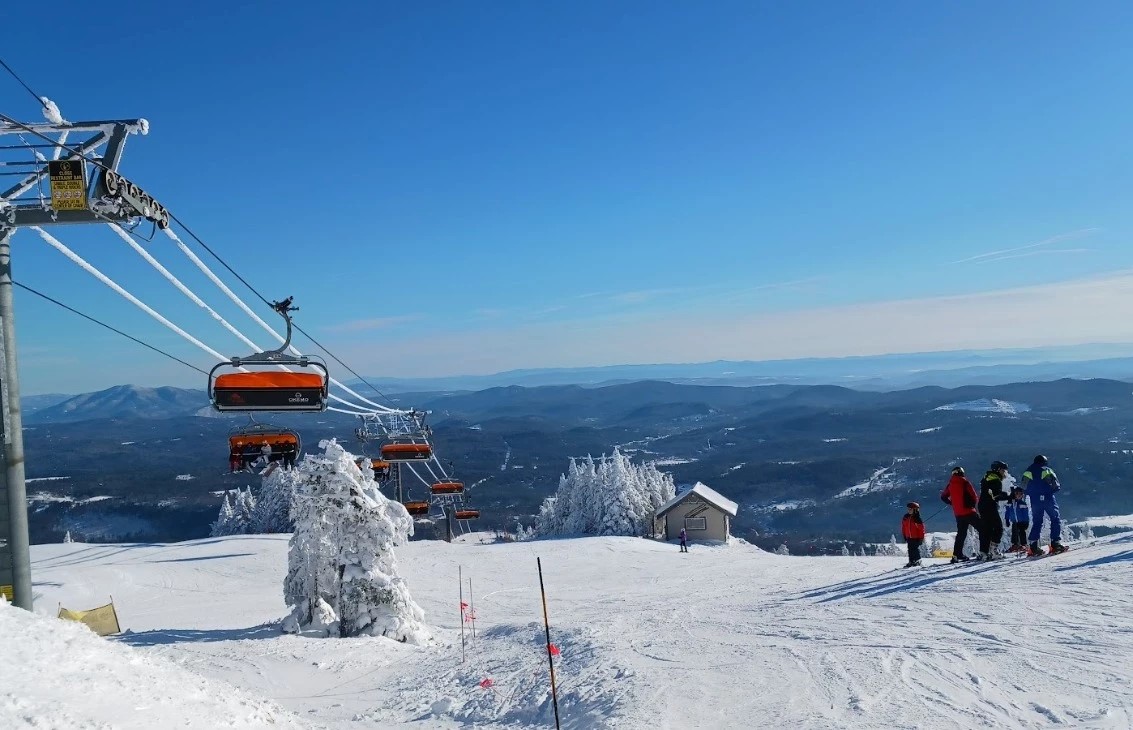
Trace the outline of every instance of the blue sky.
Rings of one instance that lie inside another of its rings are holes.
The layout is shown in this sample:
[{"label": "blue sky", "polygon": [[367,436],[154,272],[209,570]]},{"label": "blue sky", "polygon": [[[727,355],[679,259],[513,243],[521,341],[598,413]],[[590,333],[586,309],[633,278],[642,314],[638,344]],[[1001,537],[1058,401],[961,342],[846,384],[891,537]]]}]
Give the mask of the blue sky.
[{"label": "blue sky", "polygon": [[[122,171],[163,202],[268,297],[297,296],[300,323],[362,373],[395,376],[469,374],[529,367],[845,355],[1133,339],[1133,325],[1120,315],[1132,301],[1133,100],[1124,81],[1133,59],[1133,7],[1127,3],[757,3],[753,2],[399,3],[197,3],[193,9],[127,2],[93,15],[88,4],[61,0],[51,13],[84,20],[63,30],[31,5],[8,9],[2,57],[72,120],[145,116],[152,131],[128,143]],[[17,318],[25,392],[75,392],[120,383],[198,385],[199,376],[19,292]],[[15,278],[204,366],[210,359],[126,304],[25,230],[15,237]],[[221,352],[245,350],[107,231],[56,228],[52,232],[148,303]],[[159,236],[149,249],[243,330],[256,331]],[[33,100],[11,79],[0,75],[0,112],[30,121],[41,118]]]}]

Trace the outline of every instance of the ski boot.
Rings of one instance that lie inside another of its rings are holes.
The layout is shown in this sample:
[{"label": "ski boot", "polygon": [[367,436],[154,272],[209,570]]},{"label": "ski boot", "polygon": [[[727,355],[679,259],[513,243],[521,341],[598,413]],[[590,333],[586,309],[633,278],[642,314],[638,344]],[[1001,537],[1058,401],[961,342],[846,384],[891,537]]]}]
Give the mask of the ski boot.
[{"label": "ski boot", "polygon": [[1053,542],[1050,547],[1050,554],[1053,555],[1062,553],[1067,551],[1067,549],[1064,545],[1059,542]]},{"label": "ski boot", "polygon": [[950,564],[956,564],[970,561],[972,559],[965,555],[961,554],[957,556],[955,554],[950,561]]},{"label": "ski boot", "polygon": [[921,567],[922,564],[920,560],[910,562],[903,566],[905,568],[917,567]]},{"label": "ski boot", "polygon": [[1031,542],[1028,549],[1027,555],[1030,557],[1036,557],[1041,556],[1046,554],[1042,549],[1037,542]]}]

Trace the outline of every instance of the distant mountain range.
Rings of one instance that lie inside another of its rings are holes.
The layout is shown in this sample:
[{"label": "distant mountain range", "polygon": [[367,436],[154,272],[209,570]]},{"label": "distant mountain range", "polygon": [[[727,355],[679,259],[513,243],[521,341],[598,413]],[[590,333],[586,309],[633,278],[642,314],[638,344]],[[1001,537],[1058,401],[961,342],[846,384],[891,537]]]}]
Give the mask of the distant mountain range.
[{"label": "distant mountain range", "polygon": [[664,380],[681,384],[752,385],[783,384],[811,385],[832,384],[874,391],[900,389],[930,385],[953,387],[968,385],[994,385],[1033,380],[1054,380],[1065,377],[1086,378],[1133,379],[1133,344],[1099,344],[1061,347],[903,354],[838,358],[820,358],[768,361],[729,361],[516,370],[487,375],[428,378],[392,378],[375,376],[351,382],[351,387],[368,391],[367,382],[385,394],[458,390],[477,390],[514,385],[532,387],[551,385],[604,385],[645,380]]},{"label": "distant mountain range", "polygon": [[209,416],[212,412],[204,391],[169,387],[148,388],[130,385],[119,385],[97,392],[71,396],[65,395],[31,396],[22,400],[26,423],[56,423],[72,421],[82,421],[100,418],[130,418],[151,419],[193,415]]},{"label": "distant mountain range", "polygon": [[[990,386],[926,387],[878,392],[828,385],[783,384],[743,387],[646,381],[599,386],[498,387],[474,392],[417,392],[392,396],[429,411],[437,455],[469,486],[468,495],[483,512],[481,527],[512,527],[517,520],[529,525],[542,499],[552,493],[570,458],[607,454],[616,446],[637,460],[654,460],[680,483],[702,481],[742,505],[734,524],[735,534],[754,540],[888,539],[908,500],[928,501],[934,530],[947,531],[950,519],[935,500],[951,465],[960,462],[977,478],[993,459],[1007,460],[1017,476],[1036,452],[1048,453],[1064,482],[1063,517],[1133,513],[1133,495],[1126,487],[1133,479],[1133,383],[1103,379],[1061,379]],[[38,400],[25,421],[28,491],[33,500],[32,528],[34,541],[59,540],[65,530],[97,540],[172,540],[206,536],[223,490],[260,484],[254,474],[229,474],[227,435],[248,420],[243,415],[216,416],[199,390],[121,386],[52,403]],[[265,414],[255,420],[298,430],[306,454],[317,450],[320,439],[335,438],[356,453],[374,455],[377,444],[360,444],[354,436],[356,417],[328,411],[322,414]],[[414,498],[428,487],[406,472],[408,495]]]}]

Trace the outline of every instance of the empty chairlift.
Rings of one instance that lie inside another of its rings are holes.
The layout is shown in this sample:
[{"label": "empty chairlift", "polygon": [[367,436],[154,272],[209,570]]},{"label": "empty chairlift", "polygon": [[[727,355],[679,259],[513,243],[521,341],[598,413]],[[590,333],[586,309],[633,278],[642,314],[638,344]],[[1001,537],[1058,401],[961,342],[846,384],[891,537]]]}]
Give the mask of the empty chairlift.
[{"label": "empty chairlift", "polygon": [[435,495],[449,495],[462,494],[464,491],[464,483],[460,481],[449,480],[435,482],[431,487],[431,493]]},{"label": "empty chairlift", "polygon": [[[285,342],[280,348],[243,357],[233,357],[230,361],[214,366],[209,374],[208,393],[211,402],[216,411],[295,411],[318,412],[325,410],[328,396],[328,372],[326,366],[319,360],[305,356],[297,357],[285,354],[291,339],[291,319],[288,313],[297,309],[290,306],[292,299],[272,303],[274,310],[285,318],[287,326]],[[316,372],[290,372],[275,370],[256,370],[216,374],[222,368],[243,369],[247,366],[285,366],[305,369],[314,368]]]},{"label": "empty chairlift", "polygon": [[380,450],[382,459],[389,462],[400,462],[423,461],[430,459],[433,454],[432,447],[427,443],[401,442],[392,442],[383,445]]},{"label": "empty chairlift", "polygon": [[406,500],[403,504],[409,514],[415,516],[427,515],[430,510],[430,502],[425,500]]}]

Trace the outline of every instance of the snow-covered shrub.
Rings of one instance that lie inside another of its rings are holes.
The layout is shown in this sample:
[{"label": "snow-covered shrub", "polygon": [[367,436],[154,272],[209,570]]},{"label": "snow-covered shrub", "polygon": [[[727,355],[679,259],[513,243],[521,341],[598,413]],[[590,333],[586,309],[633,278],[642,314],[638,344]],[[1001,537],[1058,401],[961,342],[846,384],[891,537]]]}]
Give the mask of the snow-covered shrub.
[{"label": "snow-covered shrub", "polygon": [[406,582],[399,576],[393,546],[407,542],[414,525],[404,506],[381,495],[369,469],[361,471],[355,463],[356,458],[331,439],[320,443],[322,455],[310,454],[293,469],[295,492],[290,514],[295,529],[289,544],[288,571],[284,585],[284,600],[292,610],[282,626],[286,633],[309,631],[335,636],[375,635],[418,644],[430,640],[422,609],[411,599]]},{"label": "snow-covered shrub", "polygon": [[597,462],[589,456],[584,460],[571,459],[566,474],[561,475],[557,492],[543,502],[533,532],[538,536],[565,535],[614,535],[645,536],[652,535],[654,530],[654,516],[658,508],[675,495],[675,488],[671,475],[659,471],[653,463],[636,465],[616,448],[611,456],[603,456]]},{"label": "snow-covered shrub", "polygon": [[789,555],[789,550],[785,543],[779,546],[774,552],[779,555],[785,555],[783,556]]},{"label": "snow-covered shrub", "polygon": [[849,556],[850,552],[847,545],[843,544],[840,551],[842,556]]}]

